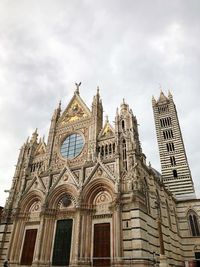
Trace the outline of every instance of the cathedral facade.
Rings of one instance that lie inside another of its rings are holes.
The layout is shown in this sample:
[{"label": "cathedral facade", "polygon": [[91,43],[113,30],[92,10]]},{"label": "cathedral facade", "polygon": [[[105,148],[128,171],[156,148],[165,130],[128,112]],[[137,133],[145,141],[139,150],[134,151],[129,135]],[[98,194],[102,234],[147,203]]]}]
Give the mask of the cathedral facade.
[{"label": "cathedral facade", "polygon": [[61,112],[61,103],[55,110],[51,120],[47,144],[44,139],[38,139],[37,129],[30,138],[21,148],[8,199],[2,213],[0,228],[0,262],[9,259],[11,267],[24,266],[68,266],[72,267],[107,266],[176,266],[195,265],[195,259],[200,258],[200,234],[199,230],[200,206],[200,200],[196,199],[179,200],[165,187],[161,176],[156,170],[146,163],[146,157],[142,150],[139,138],[137,118],[124,100],[116,114],[114,127],[110,124],[108,118],[103,124],[103,108],[98,88],[90,110],[80,96],[78,84],[74,95],[65,109]]}]

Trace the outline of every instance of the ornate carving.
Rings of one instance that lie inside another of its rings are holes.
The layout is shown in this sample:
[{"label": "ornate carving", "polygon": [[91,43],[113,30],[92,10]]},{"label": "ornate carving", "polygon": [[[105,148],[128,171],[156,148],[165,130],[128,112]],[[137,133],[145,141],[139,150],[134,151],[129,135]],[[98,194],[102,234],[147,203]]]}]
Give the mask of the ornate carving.
[{"label": "ornate carving", "polygon": [[102,133],[101,137],[109,137],[114,135],[113,131],[109,123],[107,123]]},{"label": "ornate carving", "polygon": [[98,168],[97,173],[100,177],[101,176],[103,172],[101,168]]},{"label": "ornate carving", "polygon": [[64,181],[68,181],[69,177],[69,176],[66,172],[63,179]]},{"label": "ornate carving", "polygon": [[68,111],[65,116],[65,117],[62,122],[62,124],[68,123],[70,122],[74,122],[81,119],[82,118],[88,117],[87,116],[87,115],[83,109],[78,102],[79,101],[74,100],[71,106],[68,110]]},{"label": "ornate carving", "polygon": [[133,168],[132,167],[127,176],[128,183],[128,187],[129,191],[130,191],[134,190],[139,191],[144,193],[145,189],[144,181],[142,179],[141,174],[138,167],[137,168],[137,164],[135,164]]},{"label": "ornate carving", "polygon": [[29,210],[31,213],[37,212],[41,211],[41,202],[39,201],[35,201],[31,206]]}]

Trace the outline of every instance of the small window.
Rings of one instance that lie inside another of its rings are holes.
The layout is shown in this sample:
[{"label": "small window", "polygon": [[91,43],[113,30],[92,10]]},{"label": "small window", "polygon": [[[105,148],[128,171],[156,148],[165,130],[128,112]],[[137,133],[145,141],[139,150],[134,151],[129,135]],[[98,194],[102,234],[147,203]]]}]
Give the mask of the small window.
[{"label": "small window", "polygon": [[106,143],[105,148],[105,155],[109,154],[108,153],[108,145]]},{"label": "small window", "polygon": [[113,153],[115,153],[115,143],[113,143]]},{"label": "small window", "polygon": [[101,149],[101,156],[104,156],[104,146],[102,146]]},{"label": "small window", "polygon": [[126,147],[126,143],[125,139],[123,139],[122,144],[122,152],[123,166],[126,171],[127,169],[127,160]]},{"label": "small window", "polygon": [[122,127],[123,131],[125,128],[125,123],[123,119],[122,121]]},{"label": "small window", "polygon": [[175,166],[176,165],[176,161],[174,156],[172,156],[170,157],[171,165],[171,166]]},{"label": "small window", "polygon": [[112,146],[113,145],[109,144],[109,154],[112,154]]},{"label": "small window", "polygon": [[178,177],[177,169],[176,171],[174,168],[173,173],[173,177],[176,178]]},{"label": "small window", "polygon": [[174,143],[170,142],[172,143],[166,143],[167,150],[168,152],[176,150],[174,148]]}]

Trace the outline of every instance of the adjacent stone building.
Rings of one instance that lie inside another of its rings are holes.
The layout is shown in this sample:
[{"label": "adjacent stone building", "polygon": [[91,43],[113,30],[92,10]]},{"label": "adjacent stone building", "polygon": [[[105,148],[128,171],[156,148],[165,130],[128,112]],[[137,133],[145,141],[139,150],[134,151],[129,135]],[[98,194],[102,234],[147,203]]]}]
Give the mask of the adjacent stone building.
[{"label": "adjacent stone building", "polygon": [[61,103],[54,112],[51,121],[47,143],[42,139],[38,139],[37,129],[30,138],[21,148],[11,188],[2,216],[0,228],[0,259],[1,263],[8,258],[12,267],[23,266],[88,266],[155,266],[155,264],[162,266],[183,266],[188,264],[194,264],[195,257],[199,258],[200,248],[200,236],[199,227],[200,203],[199,199],[179,200],[164,186],[161,175],[154,169],[146,163],[146,159],[140,144],[137,119],[127,103],[123,102],[116,114],[114,127],[109,122],[107,118],[103,124],[103,109],[98,88],[90,110],[79,95],[79,85],[77,85],[74,95],[65,109],[61,112]]}]

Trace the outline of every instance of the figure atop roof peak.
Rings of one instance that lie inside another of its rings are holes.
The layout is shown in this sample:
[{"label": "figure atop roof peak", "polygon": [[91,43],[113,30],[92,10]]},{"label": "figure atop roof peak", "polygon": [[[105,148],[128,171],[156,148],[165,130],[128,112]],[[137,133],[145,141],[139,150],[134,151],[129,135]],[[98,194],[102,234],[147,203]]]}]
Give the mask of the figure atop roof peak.
[{"label": "figure atop roof peak", "polygon": [[81,86],[81,82],[77,83],[75,83],[76,87],[75,94],[78,94],[79,96],[79,87]]}]

